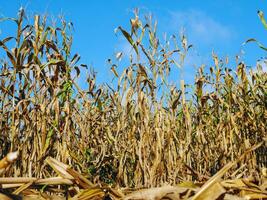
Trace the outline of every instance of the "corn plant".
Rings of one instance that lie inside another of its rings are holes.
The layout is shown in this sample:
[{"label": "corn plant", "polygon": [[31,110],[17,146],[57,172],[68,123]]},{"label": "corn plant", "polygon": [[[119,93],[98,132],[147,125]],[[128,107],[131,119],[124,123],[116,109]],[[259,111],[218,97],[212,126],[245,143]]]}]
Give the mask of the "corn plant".
[{"label": "corn plant", "polygon": [[[96,84],[96,74],[92,68],[85,82],[87,89],[82,90],[76,82],[81,71],[88,70],[85,65],[79,63],[80,55],[71,53],[72,35],[71,37],[72,24],[62,20],[53,27],[46,17],[35,16],[33,21],[25,19],[24,10],[20,10],[16,19],[10,18],[4,19],[16,24],[17,30],[16,35],[1,39],[0,46],[5,55],[1,60],[0,77],[1,77],[0,100],[1,158],[9,151],[19,150],[20,157],[13,168],[7,171],[5,175],[50,177],[54,172],[44,162],[45,157],[50,156],[71,165],[81,172],[87,174],[88,179],[97,183],[101,182],[126,187],[158,186],[166,183],[175,184],[185,180],[205,181],[226,164],[237,159],[253,145],[266,140],[267,106],[267,75],[259,64],[255,70],[248,70],[244,62],[240,62],[233,71],[226,66],[227,62],[222,60],[214,52],[212,56],[214,63],[210,66],[200,66],[195,76],[195,83],[190,86],[182,79],[178,85],[172,84],[169,76],[177,66],[180,71],[186,70],[184,61],[191,46],[183,34],[165,39],[157,36],[157,22],[150,17],[141,18],[136,10],[134,19],[130,20],[130,30],[118,26],[116,34],[121,34],[132,48],[132,54],[122,62],[117,61],[124,53],[115,54],[117,57],[109,59],[110,69],[114,73],[115,83]],[[255,172],[259,175],[260,168],[266,165],[266,144],[262,142],[262,148],[255,152],[250,153],[231,171],[225,176],[247,176]],[[187,92],[193,87],[193,92]]]}]

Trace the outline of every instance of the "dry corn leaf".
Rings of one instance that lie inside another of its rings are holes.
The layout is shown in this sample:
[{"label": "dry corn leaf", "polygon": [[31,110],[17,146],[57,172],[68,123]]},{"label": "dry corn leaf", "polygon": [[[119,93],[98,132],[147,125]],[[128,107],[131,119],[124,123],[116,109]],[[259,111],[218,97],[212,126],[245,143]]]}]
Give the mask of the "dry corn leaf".
[{"label": "dry corn leaf", "polygon": [[85,189],[89,188],[93,186],[93,183],[92,183],[82,175],[76,171],[70,168],[68,168],[67,171],[70,175],[74,177],[74,179],[75,183]]},{"label": "dry corn leaf", "polygon": [[26,183],[30,182],[35,181],[38,179],[36,178],[20,177],[6,177],[4,178],[0,178],[0,184],[9,184],[22,183]]},{"label": "dry corn leaf", "polygon": [[180,183],[179,182],[178,186],[186,188],[195,189],[199,188],[199,186],[198,186],[192,182],[190,181],[184,181]]},{"label": "dry corn leaf", "polygon": [[63,163],[58,161],[55,159],[51,157],[48,157],[46,160],[47,164],[49,164],[51,168],[52,167],[54,171],[58,173],[58,175],[64,178],[72,180],[73,178],[74,180],[73,176],[72,176],[66,171],[69,167],[69,166]]},{"label": "dry corn leaf", "polygon": [[196,193],[199,194],[195,196],[191,199],[198,200],[212,200],[216,199],[226,192],[225,188],[218,182],[215,182],[212,184],[207,188],[200,193]]},{"label": "dry corn leaf", "polygon": [[225,195],[223,199],[224,200],[247,200],[245,198],[237,196],[238,195],[226,194]]},{"label": "dry corn leaf", "polygon": [[[210,188],[212,188],[215,183],[216,186],[214,187],[219,189],[217,195],[223,191],[224,191],[224,188],[218,182],[221,178],[234,164],[235,163],[231,162],[226,165],[218,172],[205,183],[192,199],[193,200],[200,200],[206,197],[206,192],[209,193]],[[203,197],[202,195],[203,193]]]},{"label": "dry corn leaf", "polygon": [[181,187],[177,186],[169,186],[169,185],[167,186],[159,187],[157,188],[143,189],[133,192],[129,194],[124,197],[124,200],[132,200],[136,199],[151,200],[161,199],[164,197],[168,198],[168,194],[169,195],[173,198],[180,199],[180,194],[185,192],[188,191],[188,188]]},{"label": "dry corn leaf", "polygon": [[242,179],[236,179],[232,180],[226,180],[221,182],[221,185],[226,188],[239,188],[246,187],[246,185],[243,181]]},{"label": "dry corn leaf", "polygon": [[260,193],[254,192],[243,190],[240,192],[240,196],[245,198],[246,199],[267,199],[267,194]]},{"label": "dry corn leaf", "polygon": [[0,175],[4,172],[5,168],[6,168],[18,158],[18,151],[14,152],[11,152],[6,155],[0,162]]},{"label": "dry corn leaf", "polygon": [[14,200],[12,198],[7,196],[7,195],[0,193],[0,199],[3,200]]},{"label": "dry corn leaf", "polygon": [[102,198],[106,195],[105,194],[102,189],[98,188],[89,188],[91,189],[81,190],[77,195],[70,199],[73,200],[87,200],[95,198],[98,199],[104,199]]},{"label": "dry corn leaf", "polygon": [[33,181],[32,181],[30,182],[29,182],[25,184],[24,184],[18,188],[12,193],[16,195],[17,195],[21,193],[23,191],[30,187],[33,183]]}]

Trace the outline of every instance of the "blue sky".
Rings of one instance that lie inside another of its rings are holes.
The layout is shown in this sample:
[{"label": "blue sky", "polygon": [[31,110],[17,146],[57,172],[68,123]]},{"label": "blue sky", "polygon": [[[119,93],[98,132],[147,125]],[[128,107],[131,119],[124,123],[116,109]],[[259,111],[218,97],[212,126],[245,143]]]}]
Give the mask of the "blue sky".
[{"label": "blue sky", "polygon": [[[75,0],[77,1],[59,0],[0,0],[0,16],[15,17],[18,10],[21,6],[26,7],[27,13],[31,15],[38,13],[42,14],[46,13],[55,17],[62,13],[68,21],[72,21],[75,27],[73,48],[73,52],[79,53],[82,57],[81,62],[93,66],[98,73],[99,82],[110,81],[112,77],[109,66],[106,61],[118,51],[127,50],[126,41],[114,34],[114,29],[120,25],[125,28],[129,28],[129,20],[133,15],[133,9],[137,7],[140,8],[140,13],[145,14],[152,13],[159,25],[159,33],[176,34],[180,32],[181,28],[185,29],[189,42],[193,44],[194,48],[186,61],[186,73],[185,77],[190,81],[196,66],[202,64],[211,65],[211,53],[213,49],[220,57],[229,56],[230,61],[234,63],[234,59],[236,55],[241,55],[241,58],[249,65],[254,66],[258,58],[267,56],[265,52],[259,49],[256,45],[252,43],[242,48],[242,43],[250,38],[255,38],[263,43],[267,45],[267,32],[262,25],[257,15],[257,10],[261,10],[265,11],[267,16],[267,2],[263,0],[256,0],[252,1],[246,0],[208,0],[204,1],[194,0],[159,0],[151,1],[130,0],[126,1],[113,0],[105,1],[101,0],[95,1]],[[1,32],[6,33],[12,30],[12,27],[0,25]]]}]

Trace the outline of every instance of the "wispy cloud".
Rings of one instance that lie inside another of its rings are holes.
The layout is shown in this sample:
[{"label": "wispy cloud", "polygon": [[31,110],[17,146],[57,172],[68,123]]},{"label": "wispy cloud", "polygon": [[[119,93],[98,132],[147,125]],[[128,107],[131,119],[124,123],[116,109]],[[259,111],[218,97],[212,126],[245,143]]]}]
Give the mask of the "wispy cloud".
[{"label": "wispy cloud", "polygon": [[267,59],[264,59],[257,61],[255,68],[254,66],[252,70],[255,72],[260,72],[258,73],[267,72]]},{"label": "wispy cloud", "polygon": [[172,27],[176,29],[184,28],[186,33],[193,41],[194,42],[199,42],[207,44],[221,43],[228,42],[232,39],[235,33],[234,32],[231,28],[214,19],[203,11],[195,10],[188,10],[184,11],[171,11],[170,13],[171,17],[170,22]]}]

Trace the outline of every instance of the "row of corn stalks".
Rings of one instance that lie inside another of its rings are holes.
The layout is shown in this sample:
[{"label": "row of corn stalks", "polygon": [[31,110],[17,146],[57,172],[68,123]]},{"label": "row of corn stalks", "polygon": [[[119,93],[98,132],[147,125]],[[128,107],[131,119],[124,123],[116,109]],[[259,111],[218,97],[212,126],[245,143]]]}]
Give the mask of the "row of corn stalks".
[{"label": "row of corn stalks", "polygon": [[[14,23],[17,28],[15,34],[1,39],[0,98],[0,156],[2,157],[11,151],[19,151],[19,156],[14,166],[5,172],[5,176],[52,177],[54,172],[43,161],[49,156],[68,164],[84,174],[93,182],[103,182],[127,187],[156,186],[166,183],[174,184],[186,180],[206,181],[226,164],[237,159],[248,149],[266,139],[267,123],[267,75],[260,63],[252,70],[248,70],[245,64],[241,62],[236,66],[231,66],[213,53],[214,65],[198,68],[193,85],[187,85],[183,79],[178,85],[170,83],[169,75],[177,66],[180,71],[186,70],[183,66],[187,53],[193,45],[189,45],[185,36],[173,36],[167,41],[157,36],[157,24],[149,16],[141,22],[136,12],[129,32],[118,26],[117,33],[122,35],[132,47],[132,55],[121,59],[121,53],[109,60],[111,71],[115,74],[113,83],[96,84],[96,73],[90,69],[88,78],[82,82],[84,90],[77,83],[79,75],[87,70],[87,66],[79,63],[80,55],[71,53],[72,35],[72,24],[63,20],[52,26],[48,19],[37,15],[32,19],[27,18],[22,8],[16,18],[3,18],[1,23]],[[246,156],[228,175],[246,176],[251,175],[259,176],[261,167],[266,166],[266,144],[262,143],[261,147]]]}]

